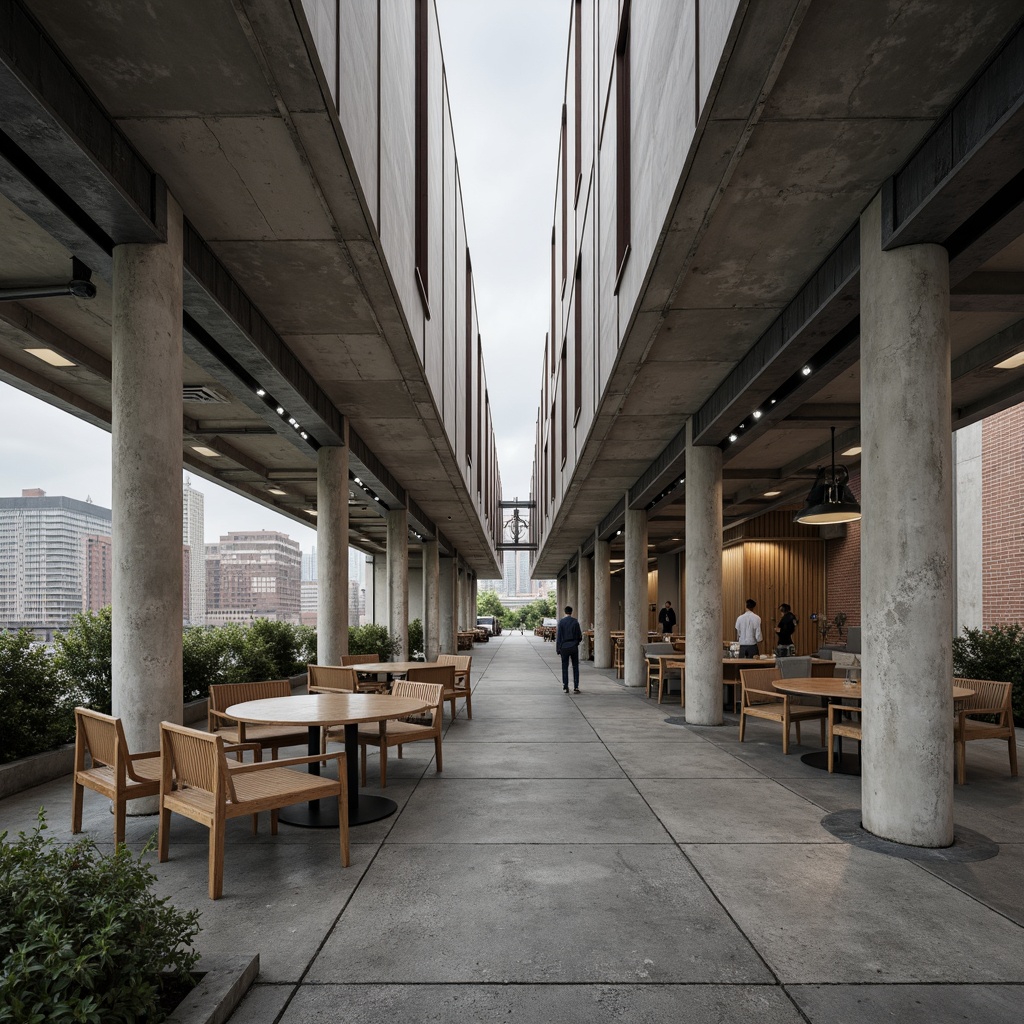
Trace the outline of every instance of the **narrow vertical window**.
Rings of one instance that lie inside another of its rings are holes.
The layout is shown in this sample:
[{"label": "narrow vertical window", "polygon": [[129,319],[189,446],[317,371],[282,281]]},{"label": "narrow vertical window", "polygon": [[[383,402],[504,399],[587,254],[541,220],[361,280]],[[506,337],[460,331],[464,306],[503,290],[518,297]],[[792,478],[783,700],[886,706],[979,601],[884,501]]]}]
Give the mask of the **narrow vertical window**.
[{"label": "narrow vertical window", "polygon": [[429,305],[428,170],[428,144],[429,136],[428,113],[428,22],[429,0],[416,0],[415,13],[415,230],[415,273],[426,316],[430,318]]},{"label": "narrow vertical window", "polygon": [[550,303],[550,330],[549,334],[550,344],[550,356],[549,365],[553,370],[555,359],[555,350],[556,296],[556,239],[555,228],[553,225],[551,237],[551,274]]},{"label": "narrow vertical window", "polygon": [[577,424],[581,411],[583,378],[582,374],[583,330],[582,277],[582,255],[577,261],[574,288],[574,410],[573,425]]},{"label": "narrow vertical window", "polygon": [[630,138],[631,129],[630,106],[630,0],[624,0],[617,41],[615,62],[616,88],[616,257],[617,266],[616,290],[630,250],[630,230],[631,218],[630,201],[631,167]]},{"label": "narrow vertical window", "polygon": [[466,254],[465,287],[465,432],[465,456],[467,465],[472,466],[472,409],[473,403],[472,376],[473,298],[473,283],[470,253],[467,247]]},{"label": "narrow vertical window", "polygon": [[477,435],[476,443],[477,461],[477,477],[476,484],[478,496],[482,493],[483,481],[483,391],[483,369],[482,340],[478,333],[477,338]]},{"label": "narrow vertical window", "polygon": [[574,147],[575,182],[574,187],[574,209],[577,204],[582,180],[582,19],[582,0],[575,0],[574,25]]},{"label": "narrow vertical window", "polygon": [[568,169],[567,142],[567,109],[563,103],[561,129],[561,232],[562,254],[561,267],[563,294],[568,270]]},{"label": "narrow vertical window", "polygon": [[560,409],[560,448],[561,466],[565,465],[567,453],[568,392],[567,343],[563,341],[560,364],[560,391],[559,395]]},{"label": "narrow vertical window", "polygon": [[551,443],[550,485],[551,489],[550,497],[553,503],[556,487],[557,440],[556,429],[556,403],[553,399],[551,407],[550,423]]}]

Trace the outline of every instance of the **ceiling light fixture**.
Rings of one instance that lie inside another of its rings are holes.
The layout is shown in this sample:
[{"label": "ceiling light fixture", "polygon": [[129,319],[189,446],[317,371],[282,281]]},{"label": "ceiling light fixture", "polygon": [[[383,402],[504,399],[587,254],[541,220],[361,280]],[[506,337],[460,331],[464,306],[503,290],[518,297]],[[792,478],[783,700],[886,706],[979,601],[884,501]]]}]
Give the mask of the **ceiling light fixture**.
[{"label": "ceiling light fixture", "polygon": [[24,351],[32,355],[50,365],[56,367],[69,367],[78,365],[50,348],[28,348]]},{"label": "ceiling light fixture", "polygon": [[269,493],[281,496],[288,494],[286,491],[280,488],[276,487],[269,487],[268,489]]},{"label": "ceiling light fixture", "polygon": [[772,490],[770,491],[764,492],[764,496],[769,498],[779,496],[782,492],[778,490]]},{"label": "ceiling light fixture", "polygon": [[313,509],[307,509],[309,508],[305,509],[304,508],[304,512],[310,515],[315,517],[318,515],[317,510]]},{"label": "ceiling light fixture", "polygon": [[848,485],[849,475],[848,467],[835,465],[835,426],[831,428],[832,444],[831,466],[819,468],[803,509],[794,515],[794,521],[811,525],[824,525],[859,521],[862,517],[860,506]]},{"label": "ceiling light fixture", "polygon": [[1024,365],[1024,351],[1022,351],[996,364],[994,368],[1005,369],[1013,369]]},{"label": "ceiling light fixture", "polygon": [[257,387],[255,392],[257,396],[262,398],[266,396],[266,392],[262,387]]},{"label": "ceiling light fixture", "polygon": [[755,420],[759,420],[762,416],[762,411],[758,409],[759,410],[754,410],[753,414],[752,414]]},{"label": "ceiling light fixture", "polygon": [[221,453],[208,447],[200,445],[193,445],[192,449],[196,452],[204,456],[212,458],[221,457]]},{"label": "ceiling light fixture", "polygon": [[729,441],[732,443],[736,441],[738,436],[734,433],[729,435]]},{"label": "ceiling light fixture", "polygon": [[841,455],[846,456],[853,456],[861,454],[862,450],[861,446],[853,446],[841,452]]},{"label": "ceiling light fixture", "polygon": [[805,376],[809,376],[812,371],[810,365],[806,365],[802,368],[801,373]]}]

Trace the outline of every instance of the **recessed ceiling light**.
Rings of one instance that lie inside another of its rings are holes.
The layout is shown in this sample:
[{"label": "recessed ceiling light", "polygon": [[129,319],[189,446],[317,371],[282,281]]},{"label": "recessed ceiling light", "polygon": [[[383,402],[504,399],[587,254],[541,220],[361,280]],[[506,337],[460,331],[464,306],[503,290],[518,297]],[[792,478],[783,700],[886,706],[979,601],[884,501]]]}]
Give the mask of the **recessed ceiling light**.
[{"label": "recessed ceiling light", "polygon": [[284,411],[283,407],[279,406],[276,407],[276,412],[280,415],[284,416]]},{"label": "recessed ceiling light", "polygon": [[681,540],[681,538],[679,537],[672,537],[671,540],[677,542]]},{"label": "recessed ceiling light", "polygon": [[220,453],[213,449],[205,446],[201,446],[192,445],[193,450],[202,455],[211,458],[220,457]]},{"label": "recessed ceiling light", "polygon": [[312,516],[317,516],[317,510],[311,509],[304,509],[304,512]]},{"label": "recessed ceiling light", "polygon": [[269,487],[268,492],[277,495],[286,495],[286,491],[280,488],[276,487]]},{"label": "recessed ceiling light", "polygon": [[774,497],[779,496],[782,492],[778,490],[772,490],[763,493],[765,497]]},{"label": "recessed ceiling light", "polygon": [[734,443],[737,439],[737,435],[735,434],[730,434],[729,437],[729,441]]},{"label": "recessed ceiling light", "polygon": [[26,348],[26,352],[54,367],[69,367],[77,365],[74,362],[66,358],[50,348]]},{"label": "recessed ceiling light", "polygon": [[846,456],[852,456],[856,455],[861,454],[862,450],[862,446],[853,446],[841,452],[841,455]]},{"label": "recessed ceiling light", "polygon": [[1024,351],[1022,351],[996,364],[994,368],[1007,369],[1017,368],[1024,365]]},{"label": "recessed ceiling light", "polygon": [[757,420],[761,418],[762,414],[761,410],[757,409],[759,410],[754,410],[753,415],[754,419]]},{"label": "recessed ceiling light", "polygon": [[255,393],[259,397],[263,397],[266,395],[266,391],[261,388],[257,388]]}]

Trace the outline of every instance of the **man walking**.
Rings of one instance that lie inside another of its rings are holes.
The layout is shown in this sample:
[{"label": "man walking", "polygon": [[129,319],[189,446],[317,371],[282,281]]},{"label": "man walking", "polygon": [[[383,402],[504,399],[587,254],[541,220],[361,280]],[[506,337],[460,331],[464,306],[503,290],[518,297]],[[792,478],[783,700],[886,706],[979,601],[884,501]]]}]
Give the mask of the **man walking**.
[{"label": "man walking", "polygon": [[674,631],[677,619],[670,601],[666,601],[659,614],[658,620],[661,627],[661,632],[665,635],[671,634]]},{"label": "man walking", "polygon": [[752,599],[748,599],[745,603],[747,610],[736,619],[735,627],[740,647],[739,654],[740,658],[753,658],[758,656],[758,644],[762,641],[761,618],[753,611],[757,603]]},{"label": "man walking", "polygon": [[582,638],[582,631],[579,622],[572,615],[572,606],[565,606],[565,616],[557,624],[555,641],[556,645],[556,653],[560,655],[561,660],[563,691],[569,693],[568,676],[568,667],[570,660],[573,668],[574,688],[574,693],[579,693],[579,660],[578,651]]}]

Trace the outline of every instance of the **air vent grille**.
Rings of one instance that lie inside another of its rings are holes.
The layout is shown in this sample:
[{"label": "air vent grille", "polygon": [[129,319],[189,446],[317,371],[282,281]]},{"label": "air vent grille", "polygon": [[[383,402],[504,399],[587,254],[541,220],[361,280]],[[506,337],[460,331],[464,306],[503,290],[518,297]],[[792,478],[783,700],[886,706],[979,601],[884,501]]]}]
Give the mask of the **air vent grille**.
[{"label": "air vent grille", "polygon": [[184,403],[216,404],[228,404],[230,399],[213,388],[205,385],[184,385],[182,390]]}]

